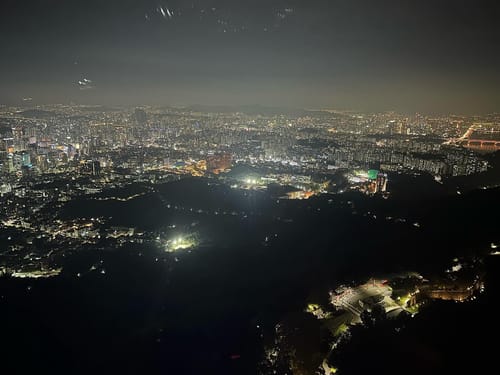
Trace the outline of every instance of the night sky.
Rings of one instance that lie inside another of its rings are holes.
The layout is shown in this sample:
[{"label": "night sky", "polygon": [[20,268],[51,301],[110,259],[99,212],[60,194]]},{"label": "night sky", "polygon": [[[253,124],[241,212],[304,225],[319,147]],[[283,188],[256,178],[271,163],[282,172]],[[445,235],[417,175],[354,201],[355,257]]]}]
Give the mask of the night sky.
[{"label": "night sky", "polygon": [[32,103],[129,104],[177,105],[182,104],[252,104],[362,110],[395,110],[407,112],[472,113],[500,111],[500,6],[493,0],[258,0],[247,1],[229,0],[30,0],[1,0],[0,9],[0,104]]}]

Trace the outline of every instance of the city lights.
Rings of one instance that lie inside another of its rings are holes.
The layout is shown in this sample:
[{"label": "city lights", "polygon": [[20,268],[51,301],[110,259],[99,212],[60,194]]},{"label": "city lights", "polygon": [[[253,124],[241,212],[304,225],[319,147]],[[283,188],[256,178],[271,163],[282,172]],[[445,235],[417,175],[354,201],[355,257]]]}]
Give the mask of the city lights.
[{"label": "city lights", "polygon": [[190,235],[186,236],[182,236],[176,237],[167,241],[165,245],[165,252],[175,252],[185,250],[189,250],[194,248],[198,245],[198,241],[194,235]]},{"label": "city lights", "polygon": [[489,374],[499,365],[490,353],[496,341],[500,244],[498,212],[500,190],[500,2],[491,0],[441,1],[362,0],[354,1],[101,0],[71,1],[0,1],[0,303],[1,369],[4,374],[67,374],[80,373],[309,375],[418,373]]}]

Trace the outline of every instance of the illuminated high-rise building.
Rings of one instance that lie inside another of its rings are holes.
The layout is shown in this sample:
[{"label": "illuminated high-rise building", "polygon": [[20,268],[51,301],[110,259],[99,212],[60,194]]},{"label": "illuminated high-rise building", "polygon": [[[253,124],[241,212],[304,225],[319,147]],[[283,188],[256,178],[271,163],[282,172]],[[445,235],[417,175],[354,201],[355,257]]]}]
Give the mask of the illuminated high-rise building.
[{"label": "illuminated high-rise building", "polygon": [[383,173],[379,173],[377,176],[376,181],[376,191],[377,193],[386,192],[387,188],[387,180],[388,182],[387,174]]},{"label": "illuminated high-rise building", "polygon": [[31,167],[31,158],[29,153],[27,152],[22,152],[21,154],[22,162],[22,166],[27,167]]},{"label": "illuminated high-rise building", "polygon": [[12,127],[13,142],[14,150],[17,151],[21,151],[25,150],[24,132],[24,128],[22,126]]},{"label": "illuminated high-rise building", "polygon": [[41,172],[43,172],[47,171],[49,167],[47,159],[47,155],[38,155],[36,158],[36,164],[38,168]]},{"label": "illuminated high-rise building", "polygon": [[99,176],[100,174],[101,169],[100,162],[98,161],[92,161],[90,164],[91,175],[94,176]]},{"label": "illuminated high-rise building", "polygon": [[13,173],[15,170],[13,156],[12,154],[8,154],[7,159],[4,165],[4,171],[7,173]]}]

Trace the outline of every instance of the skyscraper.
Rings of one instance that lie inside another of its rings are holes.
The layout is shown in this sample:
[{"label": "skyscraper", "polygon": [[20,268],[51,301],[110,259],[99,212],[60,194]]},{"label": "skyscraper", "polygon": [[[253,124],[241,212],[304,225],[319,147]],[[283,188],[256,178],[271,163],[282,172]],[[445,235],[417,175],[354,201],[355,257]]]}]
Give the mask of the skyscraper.
[{"label": "skyscraper", "polygon": [[376,191],[377,193],[386,192],[387,186],[387,180],[388,182],[387,174],[383,173],[379,173],[377,176],[376,181]]}]

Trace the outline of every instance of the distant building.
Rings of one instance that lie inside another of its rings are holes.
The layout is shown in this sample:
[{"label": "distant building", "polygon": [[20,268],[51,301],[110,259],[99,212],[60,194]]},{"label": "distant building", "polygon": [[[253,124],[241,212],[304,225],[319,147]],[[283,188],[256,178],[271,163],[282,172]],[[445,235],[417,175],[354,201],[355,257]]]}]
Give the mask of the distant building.
[{"label": "distant building", "polygon": [[387,183],[388,179],[387,174],[383,173],[378,173],[376,180],[376,188],[375,192],[379,193],[386,192],[387,188]]},{"label": "distant building", "polygon": [[25,131],[24,133],[24,128],[21,126],[17,126],[12,128],[13,141],[14,145],[14,150],[16,151],[20,151],[25,150],[26,146],[24,139]]},{"label": "distant building", "polygon": [[371,180],[376,180],[379,173],[379,171],[378,170],[370,169],[370,171],[369,169],[367,173],[368,175],[368,179]]},{"label": "distant building", "polygon": [[95,177],[100,176],[101,169],[100,162],[98,161],[88,161],[81,167],[81,172],[85,174],[89,174]]},{"label": "distant building", "polygon": [[31,158],[29,153],[27,152],[22,152],[21,155],[22,160],[21,162],[23,167],[30,167],[31,165]]},{"label": "distant building", "polygon": [[[0,196],[2,196],[6,194],[8,194],[12,192],[12,188],[10,184],[5,184],[0,185]],[[1,276],[1,271],[0,274]]]},{"label": "distant building", "polygon": [[393,120],[391,121],[390,121],[388,126],[389,130],[390,135],[406,135],[410,133],[410,130],[406,121],[400,120]]},{"label": "distant building", "polygon": [[91,164],[91,175],[94,176],[99,176],[100,174],[101,169],[100,162],[98,161],[92,161]]},{"label": "distant building", "polygon": [[134,119],[138,126],[139,125],[145,125],[147,122],[147,115],[145,111],[143,109],[137,108],[134,112]]},{"label": "distant building", "polygon": [[231,154],[227,153],[224,153],[216,155],[210,156],[207,159],[207,172],[211,173],[218,174],[226,170],[231,168],[232,164],[232,158]]},{"label": "distant building", "polygon": [[39,171],[44,172],[45,172],[48,170],[49,166],[47,159],[47,155],[37,155],[35,161],[36,159],[36,165]]},{"label": "distant building", "polygon": [[7,173],[13,173],[15,170],[13,156],[12,154],[8,154],[7,159],[4,165],[4,171]]}]

